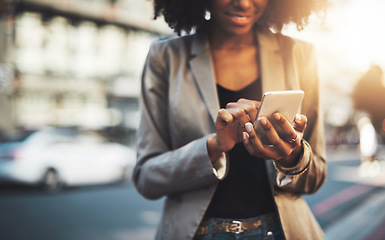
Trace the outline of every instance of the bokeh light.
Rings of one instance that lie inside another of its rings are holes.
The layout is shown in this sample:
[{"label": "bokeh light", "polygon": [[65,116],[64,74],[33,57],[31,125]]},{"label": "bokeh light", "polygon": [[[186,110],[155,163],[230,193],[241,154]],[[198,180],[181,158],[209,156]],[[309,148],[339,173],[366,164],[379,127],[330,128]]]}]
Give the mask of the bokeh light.
[{"label": "bokeh light", "polygon": [[[326,113],[326,120],[332,124],[343,125],[342,119],[348,120],[354,111],[354,107],[351,101],[350,96],[358,80],[370,69],[372,65],[377,65],[385,70],[385,31],[383,26],[385,23],[385,15],[382,13],[385,8],[385,2],[380,0],[329,0],[330,5],[324,17],[312,15],[308,25],[303,31],[297,32],[295,26],[289,25],[284,31],[285,34],[313,43],[316,47],[319,66],[319,71],[324,105],[327,106]],[[332,114],[336,112],[340,114]]]}]

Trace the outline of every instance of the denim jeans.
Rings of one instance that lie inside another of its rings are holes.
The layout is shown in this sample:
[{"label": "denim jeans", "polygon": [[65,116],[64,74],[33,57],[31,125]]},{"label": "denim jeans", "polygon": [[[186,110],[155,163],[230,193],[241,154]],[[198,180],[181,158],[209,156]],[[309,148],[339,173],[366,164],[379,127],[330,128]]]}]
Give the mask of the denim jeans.
[{"label": "denim jeans", "polygon": [[262,224],[257,228],[248,230],[238,233],[231,233],[233,232],[225,233],[212,233],[212,227],[214,221],[218,222],[225,221],[230,221],[233,219],[224,219],[218,218],[210,219],[208,225],[208,229],[207,234],[201,235],[196,235],[193,240],[231,240],[235,239],[250,240],[281,240],[285,239],[281,226],[280,222],[278,221],[274,223],[268,223],[266,220],[266,216],[273,214],[266,214],[268,215],[263,215],[259,217],[254,218],[242,219],[235,219],[241,221],[254,221],[261,220]]}]

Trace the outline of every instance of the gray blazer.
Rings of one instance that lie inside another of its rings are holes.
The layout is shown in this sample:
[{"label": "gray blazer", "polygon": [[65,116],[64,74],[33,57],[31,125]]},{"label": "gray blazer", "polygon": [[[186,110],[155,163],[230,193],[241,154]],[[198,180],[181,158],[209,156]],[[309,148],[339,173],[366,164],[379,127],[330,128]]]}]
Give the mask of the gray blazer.
[{"label": "gray blazer", "polygon": [[[141,103],[141,118],[137,142],[137,163],[134,170],[133,180],[138,191],[147,199],[156,199],[166,196],[165,206],[156,239],[166,239],[185,240],[192,239],[214,193],[218,182],[225,177],[228,170],[226,157],[220,158],[214,166],[210,163],[206,146],[206,140],[215,130],[214,122],[219,108],[214,71],[208,43],[204,34],[195,34],[190,36],[181,37],[157,42],[152,45],[149,51],[142,78]],[[304,136],[304,157],[295,169],[301,170],[307,168],[304,173],[296,177],[286,176],[275,170],[271,164],[267,164],[273,192],[285,235],[287,239],[323,239],[323,233],[306,203],[299,195],[317,191],[326,179],[326,168],[322,114],[320,107],[317,70],[313,47],[309,44],[264,30],[256,33],[260,47],[262,87],[263,91],[291,89],[303,89],[305,96],[301,112],[308,117],[308,126]]]}]

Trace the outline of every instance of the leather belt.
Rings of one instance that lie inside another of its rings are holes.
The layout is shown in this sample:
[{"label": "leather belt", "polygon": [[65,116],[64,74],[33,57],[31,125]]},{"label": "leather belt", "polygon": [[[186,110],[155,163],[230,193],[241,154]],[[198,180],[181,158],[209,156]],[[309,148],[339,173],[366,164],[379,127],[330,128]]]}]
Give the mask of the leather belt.
[{"label": "leather belt", "polygon": [[[196,232],[196,235],[203,235],[208,233],[208,232],[210,221],[212,221],[212,227],[211,232],[214,233],[240,233],[246,230],[256,229],[256,228],[260,227],[263,223],[262,219],[254,218],[253,219],[253,220],[248,221],[226,220],[220,220],[212,219],[214,220],[203,221],[199,226]],[[270,215],[262,218],[266,221],[267,225],[270,225],[279,222],[278,217],[274,215]]]}]

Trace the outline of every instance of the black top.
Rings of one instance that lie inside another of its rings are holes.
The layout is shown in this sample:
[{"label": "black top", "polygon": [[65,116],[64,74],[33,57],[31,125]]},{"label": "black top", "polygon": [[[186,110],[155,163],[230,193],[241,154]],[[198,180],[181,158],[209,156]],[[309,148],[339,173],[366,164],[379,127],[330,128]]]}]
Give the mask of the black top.
[{"label": "black top", "polygon": [[[229,166],[229,170],[227,176],[219,182],[218,186],[211,202],[205,214],[205,219],[210,218],[230,218],[235,219],[255,217],[264,214],[274,212],[274,203],[272,194],[270,189],[266,171],[266,165],[264,160],[251,156],[242,143],[238,143],[233,149],[228,152]],[[218,95],[221,107],[224,108],[228,102],[235,102],[241,98],[256,100],[260,100],[261,94],[261,87],[259,79],[258,79],[239,91],[231,91],[217,84]]]}]

